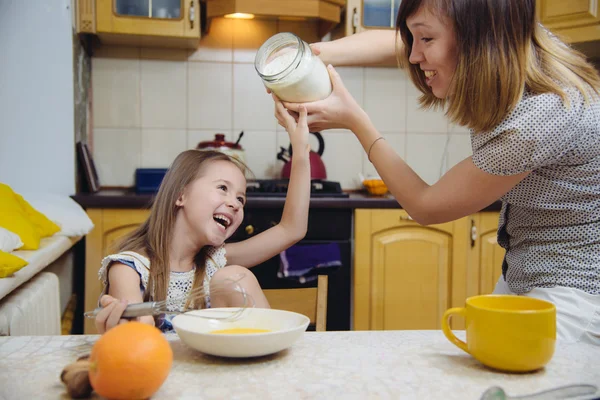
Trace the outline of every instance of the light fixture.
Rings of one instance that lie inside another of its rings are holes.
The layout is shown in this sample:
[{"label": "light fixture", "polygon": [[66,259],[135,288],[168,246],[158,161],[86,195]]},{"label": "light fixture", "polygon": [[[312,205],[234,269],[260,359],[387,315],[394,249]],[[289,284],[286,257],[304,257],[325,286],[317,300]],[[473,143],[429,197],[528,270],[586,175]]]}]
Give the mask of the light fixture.
[{"label": "light fixture", "polygon": [[240,19],[253,19],[255,18],[254,14],[246,13],[231,13],[233,14],[228,14],[224,15],[225,18]]}]

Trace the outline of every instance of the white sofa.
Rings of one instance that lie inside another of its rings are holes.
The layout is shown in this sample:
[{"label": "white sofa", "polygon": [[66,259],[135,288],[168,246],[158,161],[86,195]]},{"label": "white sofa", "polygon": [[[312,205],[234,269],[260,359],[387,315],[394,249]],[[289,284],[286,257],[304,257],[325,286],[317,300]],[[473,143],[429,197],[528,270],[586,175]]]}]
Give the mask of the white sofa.
[{"label": "white sofa", "polygon": [[61,226],[61,231],[41,240],[40,248],[36,250],[15,250],[10,253],[28,261],[28,265],[11,275],[0,280],[0,336],[37,335],[61,335],[61,317],[67,306],[74,290],[73,286],[74,258],[72,248],[94,226],[83,209],[69,197],[44,193],[21,193],[25,199],[36,209]]}]

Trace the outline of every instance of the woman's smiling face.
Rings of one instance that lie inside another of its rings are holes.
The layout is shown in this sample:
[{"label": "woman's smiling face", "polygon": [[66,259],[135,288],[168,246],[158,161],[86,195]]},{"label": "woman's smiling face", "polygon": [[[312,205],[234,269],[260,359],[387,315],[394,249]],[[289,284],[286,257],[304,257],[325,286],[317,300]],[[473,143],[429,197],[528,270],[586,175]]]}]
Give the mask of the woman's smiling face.
[{"label": "woman's smiling face", "polygon": [[444,99],[450,95],[449,91],[457,64],[457,45],[451,21],[444,17],[439,17],[432,13],[425,7],[421,7],[417,12],[407,19],[407,25],[413,37],[413,43],[409,60],[413,64],[418,65],[423,72],[427,84],[437,98]]}]

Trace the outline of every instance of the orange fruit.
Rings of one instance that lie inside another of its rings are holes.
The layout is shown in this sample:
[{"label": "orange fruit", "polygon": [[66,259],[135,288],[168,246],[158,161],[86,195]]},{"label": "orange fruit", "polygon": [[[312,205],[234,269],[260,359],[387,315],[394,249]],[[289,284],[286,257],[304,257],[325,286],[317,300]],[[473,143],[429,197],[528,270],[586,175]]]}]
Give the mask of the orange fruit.
[{"label": "orange fruit", "polygon": [[173,359],[173,353],[170,345],[159,329],[153,326],[139,322],[129,322],[112,328],[99,338],[92,348],[90,359],[89,379],[92,387],[97,394],[109,399],[146,399],[152,396],[161,386],[169,374]]}]

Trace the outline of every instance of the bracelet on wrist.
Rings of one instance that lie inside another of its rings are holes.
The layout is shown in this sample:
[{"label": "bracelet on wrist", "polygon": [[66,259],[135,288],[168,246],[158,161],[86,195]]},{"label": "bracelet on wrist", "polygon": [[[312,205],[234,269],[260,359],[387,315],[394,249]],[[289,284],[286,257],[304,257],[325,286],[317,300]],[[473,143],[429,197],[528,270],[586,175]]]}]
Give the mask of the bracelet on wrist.
[{"label": "bracelet on wrist", "polygon": [[376,142],[377,142],[382,139],[384,140],[386,139],[382,136],[380,136],[372,142],[368,150],[368,158],[369,162],[373,162],[371,160],[371,155],[370,157],[371,151],[372,149]]}]

